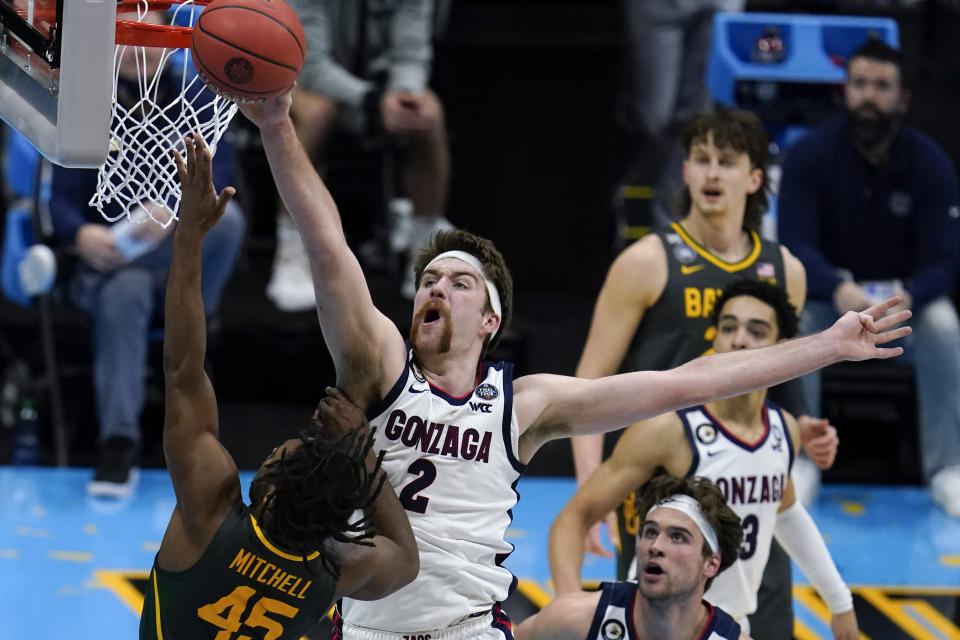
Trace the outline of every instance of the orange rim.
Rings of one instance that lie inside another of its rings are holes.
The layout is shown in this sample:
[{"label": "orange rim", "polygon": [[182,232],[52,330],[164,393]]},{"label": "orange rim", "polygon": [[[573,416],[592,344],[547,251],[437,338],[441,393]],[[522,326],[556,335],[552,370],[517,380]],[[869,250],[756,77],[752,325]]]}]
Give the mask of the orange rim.
[{"label": "orange rim", "polygon": [[[189,48],[191,45],[192,27],[184,26],[150,24],[119,18],[116,21],[115,44],[124,45],[170,48]],[[129,13],[138,11],[139,3],[135,0],[117,0],[117,13]],[[173,6],[182,3],[174,1],[166,0],[151,1],[149,3],[149,10],[164,11],[168,10]],[[209,4],[211,0],[194,0],[193,5],[203,6]]]}]

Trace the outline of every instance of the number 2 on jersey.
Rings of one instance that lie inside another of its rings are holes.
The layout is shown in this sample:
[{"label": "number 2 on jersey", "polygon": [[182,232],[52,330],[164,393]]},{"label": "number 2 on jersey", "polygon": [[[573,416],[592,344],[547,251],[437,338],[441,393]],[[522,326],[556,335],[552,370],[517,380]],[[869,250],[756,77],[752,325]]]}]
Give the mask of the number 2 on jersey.
[{"label": "number 2 on jersey", "polygon": [[422,514],[425,513],[429,501],[429,497],[417,494],[427,488],[435,481],[437,474],[436,466],[426,458],[420,458],[413,462],[407,469],[407,474],[419,476],[407,484],[399,494],[399,501],[406,510]]}]

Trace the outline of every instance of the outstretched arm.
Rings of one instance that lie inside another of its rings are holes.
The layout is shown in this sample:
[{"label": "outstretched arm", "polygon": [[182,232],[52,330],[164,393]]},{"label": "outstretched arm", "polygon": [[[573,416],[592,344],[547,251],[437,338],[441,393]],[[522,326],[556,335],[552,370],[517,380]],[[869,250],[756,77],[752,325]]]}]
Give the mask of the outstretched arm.
[{"label": "outstretched arm", "polygon": [[218,440],[218,416],[214,390],[203,368],[206,349],[206,327],[201,291],[201,250],[205,235],[219,220],[235,190],[228,186],[218,197],[212,184],[210,155],[201,138],[186,141],[186,166],[178,153],[176,157],[183,193],[180,219],[174,237],[173,255],[166,289],[164,341],[165,415],[163,435],[164,454],[178,502],[159,553],[164,568],[174,569],[173,563],[181,563],[192,551],[195,560],[206,546],[228,510],[242,496],[235,463]]},{"label": "outstretched arm", "polygon": [[515,389],[517,411],[522,432],[519,450],[521,462],[527,462],[539,446],[550,439],[611,430],[665,412],[738,395],[780,383],[838,361],[893,357],[902,353],[902,348],[881,346],[910,333],[910,327],[897,327],[911,316],[907,310],[884,317],[884,313],[900,301],[895,296],[860,313],[849,312],[824,332],[762,348],[706,356],[665,372],[642,371],[591,380],[546,375],[530,376],[518,380]]},{"label": "outstretched arm", "polygon": [[404,366],[405,352],[403,340],[395,326],[374,305],[359,263],[347,244],[336,204],[310,161],[297,136],[289,116],[290,92],[262,103],[241,105],[242,112],[259,127],[263,144],[277,188],[300,233],[309,256],[321,328],[337,369],[338,383],[361,406],[366,407],[382,397]]}]

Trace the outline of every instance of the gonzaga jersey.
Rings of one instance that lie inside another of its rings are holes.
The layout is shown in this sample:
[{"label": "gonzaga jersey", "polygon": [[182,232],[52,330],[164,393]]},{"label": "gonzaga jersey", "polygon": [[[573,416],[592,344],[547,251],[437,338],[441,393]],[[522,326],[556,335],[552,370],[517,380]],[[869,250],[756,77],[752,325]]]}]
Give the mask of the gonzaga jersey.
[{"label": "gonzaga jersey", "polygon": [[[590,629],[585,640],[644,640],[637,635],[632,614],[635,600],[637,596],[638,584],[634,582],[603,582],[600,587],[601,595]],[[710,611],[710,618],[698,640],[738,640],[742,629],[734,619],[719,607],[705,602]]]},{"label": "gonzaga jersey", "polygon": [[711,348],[715,330],[711,325],[710,318],[716,301],[728,284],[741,279],[762,280],[781,287],[785,286],[784,267],[780,245],[763,239],[754,232],[750,232],[751,250],[743,260],[733,263],[724,262],[695,242],[678,223],[673,223],[666,229],[657,231],[667,255],[668,273],[665,288],[654,305],[647,309],[633,338],[624,363],[627,370],[665,370],[678,366],[704,354]]},{"label": "gonzaga jersey", "polygon": [[387,631],[424,631],[442,629],[470,615],[491,610],[494,604],[506,599],[515,584],[513,575],[500,565],[514,548],[503,539],[518,497],[515,487],[524,468],[517,459],[518,423],[513,409],[512,363],[482,363],[478,366],[479,382],[471,394],[455,398],[428,383],[408,353],[408,363],[396,384],[371,414],[370,425],[376,428],[374,449],[385,452],[383,467],[406,511],[419,548],[420,574],[413,582],[388,597],[372,602],[343,599],[343,618],[353,625]]},{"label": "gonzaga jersey", "polygon": [[[145,594],[139,634],[140,640],[164,640],[232,638],[295,640],[307,633],[330,608],[336,582],[322,567],[317,553],[308,557],[309,568],[302,557],[287,552],[272,543],[242,502],[237,501],[201,557],[191,568],[178,573],[160,569],[155,559]],[[339,543],[328,539],[324,550],[334,558],[340,558]]]},{"label": "gonzaga jersey", "polygon": [[757,605],[757,594],[768,557],[779,507],[793,461],[793,445],[780,409],[767,400],[763,408],[765,431],[755,443],[744,442],[731,433],[702,406],[679,411],[693,455],[693,461],[688,476],[704,476],[713,481],[724,494],[729,505],[742,519],[744,538],[737,561],[715,578],[704,598],[722,608],[738,619],[755,612]]}]

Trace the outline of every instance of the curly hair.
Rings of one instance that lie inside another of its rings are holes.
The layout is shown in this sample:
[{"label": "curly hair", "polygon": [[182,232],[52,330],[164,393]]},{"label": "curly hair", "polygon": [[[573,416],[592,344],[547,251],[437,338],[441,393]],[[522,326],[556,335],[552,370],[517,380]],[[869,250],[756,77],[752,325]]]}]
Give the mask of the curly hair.
[{"label": "curly hair", "polygon": [[[483,350],[482,357],[493,350],[510,325],[513,311],[513,283],[512,276],[502,255],[490,240],[462,230],[439,231],[420,250],[414,263],[415,283],[419,286],[423,271],[431,260],[442,253],[455,250],[464,251],[474,256],[483,265],[484,275],[493,282],[499,295],[502,309],[499,330],[493,338],[488,338]],[[488,297],[485,311],[489,312],[493,311]]]},{"label": "curly hair", "polygon": [[[731,148],[737,152],[746,153],[750,161],[751,169],[760,169],[763,175],[761,187],[755,192],[747,195],[742,228],[748,231],[758,231],[764,214],[768,208],[768,200],[769,182],[767,172],[769,161],[769,139],[759,118],[751,112],[718,107],[713,111],[702,114],[689,123],[684,129],[682,137],[683,146],[688,156],[694,145],[706,142],[709,134],[713,135],[713,144],[718,148]],[[682,218],[687,215],[692,205],[692,199],[687,188],[680,192],[679,213]]]},{"label": "curly hair", "polygon": [[[672,495],[679,494],[690,496],[698,502],[705,518],[713,528],[717,535],[721,562],[716,576],[733,564],[739,556],[739,549],[743,539],[743,531],[740,518],[728,505],[725,496],[713,482],[706,477],[678,478],[665,473],[649,481],[640,500],[638,511],[642,523],[650,509]],[[705,540],[702,547],[703,558],[709,558],[713,552]],[[708,578],[705,585],[705,591],[711,586],[713,578]]]},{"label": "curly hair", "polygon": [[379,473],[383,455],[381,451],[373,470],[367,471],[364,461],[373,444],[373,434],[364,427],[353,428],[339,438],[330,438],[323,433],[320,421],[314,416],[311,426],[298,433],[302,445],[290,451],[285,450],[278,458],[266,464],[263,471],[251,483],[249,493],[252,505],[265,501],[261,517],[261,525],[271,538],[291,552],[303,557],[308,570],[315,572],[306,558],[316,550],[323,570],[336,579],[340,578],[340,557],[326,552],[325,543],[329,538],[340,542],[372,546],[373,533],[369,514],[353,522],[348,520],[356,510],[367,509],[373,502],[383,486],[385,475]]},{"label": "curly hair", "polygon": [[763,281],[744,279],[733,282],[725,288],[721,296],[717,299],[711,315],[711,322],[714,327],[718,325],[721,310],[730,299],[741,296],[748,296],[753,297],[767,304],[774,309],[778,326],[777,339],[787,339],[792,338],[798,333],[798,315],[795,307],[790,303],[786,290],[781,287]]}]

